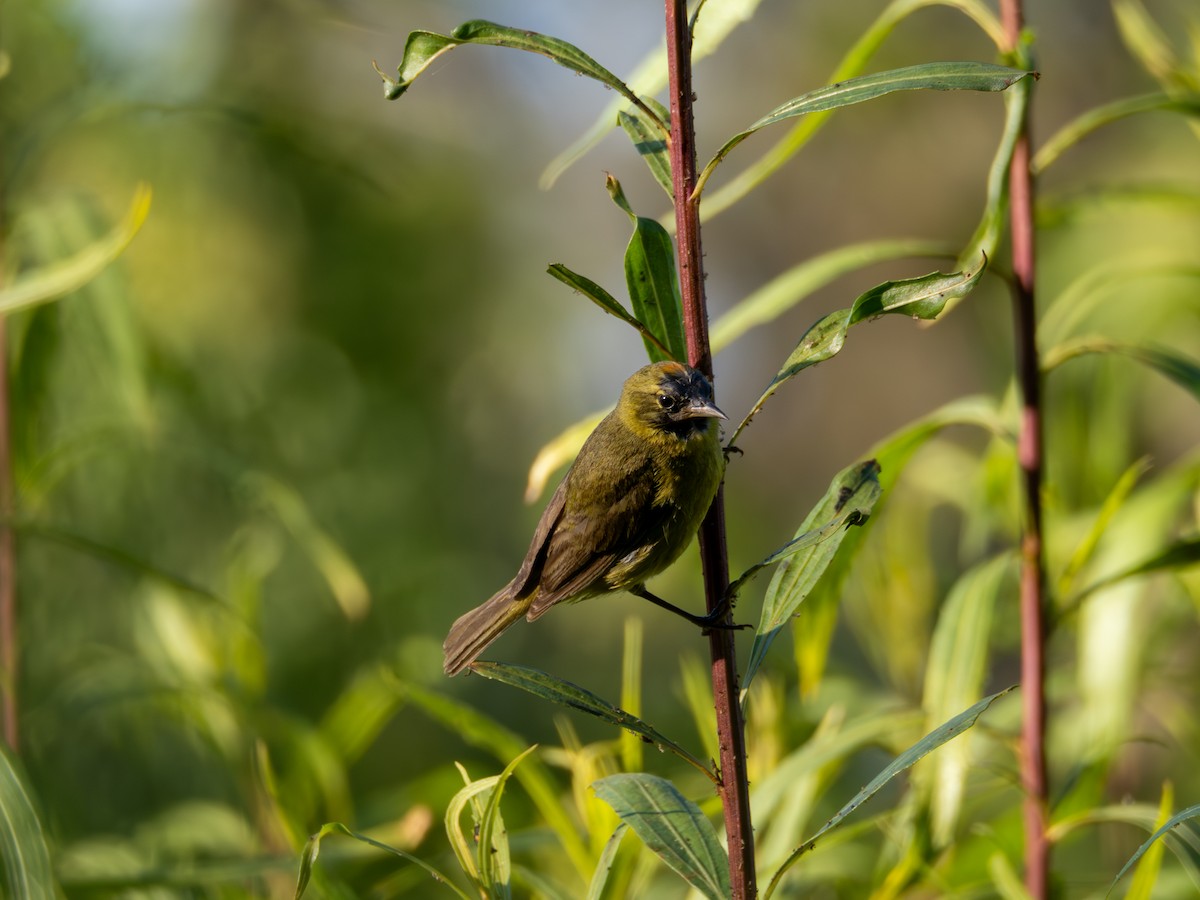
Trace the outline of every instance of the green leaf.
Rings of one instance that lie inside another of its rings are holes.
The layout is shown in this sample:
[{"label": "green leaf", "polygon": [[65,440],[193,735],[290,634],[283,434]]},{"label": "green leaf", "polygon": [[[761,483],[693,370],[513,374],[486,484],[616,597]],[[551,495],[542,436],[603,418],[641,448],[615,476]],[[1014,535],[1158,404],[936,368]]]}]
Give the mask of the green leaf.
[{"label": "green leaf", "polygon": [[399,79],[392,79],[375,66],[384,83],[386,99],[395,100],[410,87],[413,81],[444,53],[462,44],[475,44],[511,48],[543,55],[554,62],[575,72],[598,81],[617,91],[641,109],[664,136],[670,131],[624,82],[577,47],[560,39],[530,31],[505,26],[482,20],[471,20],[460,25],[449,36],[427,31],[413,31],[408,37],[401,63],[398,68]]},{"label": "green leaf", "polygon": [[838,248],[808,260],[784,272],[739,302],[714,322],[710,334],[713,353],[718,353],[752,328],[772,322],[810,295],[848,272],[883,261],[920,256],[936,256],[953,257],[955,250],[939,241],[900,239],[867,242]]},{"label": "green leaf", "polygon": [[1106,893],[1106,897],[1111,895],[1112,891],[1131,867],[1136,864],[1139,860],[1157,840],[1179,826],[1193,819],[1200,819],[1200,803],[1184,810],[1174,816],[1158,829],[1144,842],[1116,875]]},{"label": "green leaf", "polygon": [[592,788],[642,840],[662,860],[710,900],[726,900],[731,894],[727,857],[711,824],[696,805],[685,797],[666,779],[641,773],[629,773],[610,776],[596,781]]},{"label": "green leaf", "polygon": [[774,640],[812,590],[830,563],[849,527],[866,521],[879,498],[878,465],[874,459],[845,468],[835,477],[821,502],[805,518],[792,541],[745,572],[731,584],[728,595],[732,597],[745,581],[765,567],[782,560],[767,589],[760,620],[751,649],[742,689],[744,695]]},{"label": "green leaf", "polygon": [[140,183],[124,219],[108,234],[67,259],[17,275],[10,284],[0,290],[0,315],[6,315],[53,300],[80,288],[92,280],[121,254],[140,229],[149,212],[153,192],[148,185]]},{"label": "green leaf", "polygon": [[646,163],[655,179],[664,190],[669,198],[674,199],[674,192],[668,143],[646,118],[636,110],[632,113],[622,111],[618,113],[618,122],[630,139],[635,149]]},{"label": "green leaf", "polygon": [[[920,10],[931,7],[944,6],[961,12],[973,21],[1000,50],[1008,44],[1004,29],[994,13],[980,0],[892,0],[845,54],[827,79],[828,83],[843,82],[861,74],[886,39],[904,19]],[[782,138],[753,163],[728,182],[706,196],[700,211],[705,221],[734,205],[782,167],[814,137],[833,114],[834,109],[805,116],[790,127]]]},{"label": "green leaf", "polygon": [[331,834],[338,834],[351,837],[360,842],[415,864],[424,870],[434,879],[464,900],[471,899],[442,873],[419,858],[402,850],[389,846],[357,832],[351,830],[341,823],[333,822],[324,825],[309,838],[301,855],[300,866],[294,898],[298,900],[303,896],[311,877],[313,867],[318,857],[322,839]]},{"label": "green leaf", "polygon": [[1015,689],[1011,687],[985,698],[932,731],[896,758],[865,786],[823,826],[810,838],[794,850],[772,878],[762,900],[769,900],[785,873],[803,855],[812,849],[820,838],[833,829],[896,776],[936,749],[974,725],[981,714],[996,700]]},{"label": "green leaf", "polygon": [[542,495],[551,475],[574,459],[588,436],[606,415],[612,411],[612,406],[591,415],[571,425],[541,448],[536,455],[528,473],[524,499],[525,503],[532,503]]},{"label": "green leaf", "polygon": [[1066,151],[1100,128],[1132,116],[1154,111],[1164,111],[1177,112],[1192,116],[1200,116],[1200,96],[1172,96],[1165,93],[1156,93],[1121,99],[1089,110],[1060,128],[1036,153],[1031,164],[1031,170],[1036,175],[1042,173]]},{"label": "green leaf", "polygon": [[[1154,842],[1143,855],[1136,868],[1124,900],[1151,900],[1154,887],[1159,875],[1166,846],[1161,842]],[[1174,791],[1170,782],[1165,782],[1161,793],[1158,816],[1154,824],[1154,830],[1158,830],[1169,821],[1174,802]]]},{"label": "green leaf", "polygon": [[44,832],[25,781],[8,749],[0,743],[0,859],[7,888],[5,896],[27,900],[55,900],[57,892]]},{"label": "green leaf", "polygon": [[[430,715],[460,736],[467,743],[487,750],[503,764],[521,754],[527,747],[526,743],[508,728],[465,704],[406,682],[398,684],[404,696],[416,703]],[[531,799],[543,819],[559,839],[577,873],[584,879],[590,877],[593,864],[590,853],[580,837],[576,826],[562,805],[557,783],[544,763],[538,757],[531,757],[528,762],[517,770],[515,776]]]},{"label": "green leaf", "polygon": [[534,751],[536,744],[511,761],[497,778],[483,810],[479,823],[478,850],[478,866],[482,884],[486,886],[491,897],[511,898],[511,881],[512,875],[511,856],[507,834],[500,811],[500,803],[506,784],[519,764]]},{"label": "green leaf", "polygon": [[[633,716],[640,717],[642,710],[642,693],[643,627],[641,617],[630,616],[625,620],[623,650],[621,696],[621,708]],[[626,771],[641,771],[644,767],[644,741],[637,733],[621,730],[620,755],[622,768]]]},{"label": "green leaf", "polygon": [[551,264],[547,270],[550,275],[581,293],[606,312],[634,327],[642,336],[648,347],[653,346],[666,359],[670,352],[653,332],[601,286],[587,278],[572,271],[562,264]]},{"label": "green leaf", "polygon": [[635,228],[626,250],[624,261],[627,286],[636,318],[645,324],[656,340],[644,335],[644,341],[649,358],[653,362],[669,359],[680,361],[688,359],[682,319],[682,304],[678,279],[676,274],[674,242],[666,229],[655,220],[637,215],[630,206],[617,180],[609,174],[606,185],[615,203],[630,216]]},{"label": "green leaf", "polygon": [[1096,580],[1078,592],[1064,604],[1063,615],[1075,609],[1092,594],[1128,578],[1176,569],[1181,569],[1200,564],[1200,536],[1193,536],[1180,540],[1154,555],[1134,565]]},{"label": "green leaf", "polygon": [[830,110],[867,101],[892,92],[910,90],[966,90],[992,92],[1003,91],[1034,73],[997,65],[977,62],[939,62],[921,64],[850,79],[820,88],[790,100],[735,135],[720,148],[698,177],[694,195],[699,196],[715,168],[740,143],[762,129],[797,116]]},{"label": "green leaf", "polygon": [[[693,66],[705,57],[715,51],[738,24],[752,17],[761,0],[708,0],[693,35],[691,58]],[[608,134],[619,111],[625,106],[625,101],[615,98],[598,116],[592,125],[574,142],[547,165],[540,178],[540,184],[543,189],[549,189],[561,174],[601,141]],[[634,93],[645,98],[660,92],[668,83],[665,42],[660,42],[659,46],[648,54],[625,81]],[[658,113],[664,123],[668,120],[669,115],[665,110]],[[647,105],[656,106],[652,100],[646,99]]]},{"label": "green leaf", "polygon": [[1173,349],[1157,346],[1125,344],[1098,337],[1083,337],[1062,344],[1045,353],[1042,367],[1044,371],[1049,371],[1072,359],[1088,354],[1105,353],[1119,353],[1130,357],[1154,369],[1175,382],[1200,400],[1200,363]]},{"label": "green leaf", "polygon": [[[988,669],[988,645],[994,609],[1001,592],[1012,572],[1012,556],[1006,553],[967,571],[954,585],[942,606],[930,646],[926,668],[923,704],[929,722],[940,722],[980,697]],[[945,847],[952,843],[962,803],[970,759],[967,751],[969,735],[960,740],[933,760],[931,823],[935,847]]]},{"label": "green leaf", "polygon": [[470,670],[485,677],[519,688],[543,699],[590,714],[637,735],[646,741],[675,754],[695,767],[716,783],[716,776],[702,762],[679,745],[637,717],[577,685],[532,668],[481,660],[470,664]]},{"label": "green leaf", "polygon": [[886,314],[903,314],[922,319],[935,319],[951,299],[965,296],[974,288],[986,267],[987,258],[982,256],[974,269],[948,274],[937,272],[916,278],[884,283],[859,296],[851,308],[839,310],[822,318],[807,331],[789,357],[730,438],[730,444],[735,444],[741,433],[766,402],[782,384],[803,370],[833,357],[843,348],[848,328],[866,319]]},{"label": "green leaf", "polygon": [[623,822],[617,826],[612,835],[606,843],[599,857],[585,900],[601,900],[611,870],[622,839],[628,830],[628,826]]}]

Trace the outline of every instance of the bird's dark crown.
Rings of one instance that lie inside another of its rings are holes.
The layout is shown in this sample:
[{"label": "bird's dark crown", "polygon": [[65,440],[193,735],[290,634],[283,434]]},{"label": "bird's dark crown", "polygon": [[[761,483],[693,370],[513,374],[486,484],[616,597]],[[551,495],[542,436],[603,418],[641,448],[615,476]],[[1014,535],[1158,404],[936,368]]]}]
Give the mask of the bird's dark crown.
[{"label": "bird's dark crown", "polygon": [[710,382],[701,372],[677,362],[669,361],[652,364],[641,369],[629,378],[622,393],[621,403],[641,422],[661,430],[683,437],[710,427],[710,418],[724,418],[713,402],[713,390]]}]

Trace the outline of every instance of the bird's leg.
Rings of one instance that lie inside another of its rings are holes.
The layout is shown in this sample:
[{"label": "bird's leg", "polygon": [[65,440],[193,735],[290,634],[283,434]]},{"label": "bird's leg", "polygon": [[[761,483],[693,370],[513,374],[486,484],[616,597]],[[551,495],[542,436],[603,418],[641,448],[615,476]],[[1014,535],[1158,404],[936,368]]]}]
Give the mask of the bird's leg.
[{"label": "bird's leg", "polygon": [[728,603],[723,603],[716,609],[704,616],[698,616],[668,602],[650,592],[642,585],[626,589],[630,593],[678,615],[695,625],[699,626],[706,631],[712,629],[737,630],[752,627],[746,624],[735,624],[724,620],[729,611]]}]

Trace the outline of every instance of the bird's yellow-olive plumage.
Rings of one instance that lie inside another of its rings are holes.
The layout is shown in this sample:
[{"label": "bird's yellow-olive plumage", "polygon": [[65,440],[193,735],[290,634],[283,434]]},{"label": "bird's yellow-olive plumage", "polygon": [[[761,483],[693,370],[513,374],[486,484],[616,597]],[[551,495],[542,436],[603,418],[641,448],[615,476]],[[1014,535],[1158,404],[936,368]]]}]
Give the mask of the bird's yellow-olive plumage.
[{"label": "bird's yellow-olive plumage", "polygon": [[616,407],[589,436],[540,519],[528,551],[515,578],[488,601],[455,621],[444,644],[444,670],[452,676],[468,665],[511,624],[524,615],[531,622],[556,605],[623,589],[662,603],[644,590],[644,582],[673,563],[690,542],[718,490],[725,465],[715,418],[725,418],[713,401],[712,386],[702,373],[676,362],[660,362],[641,368],[626,381]]}]

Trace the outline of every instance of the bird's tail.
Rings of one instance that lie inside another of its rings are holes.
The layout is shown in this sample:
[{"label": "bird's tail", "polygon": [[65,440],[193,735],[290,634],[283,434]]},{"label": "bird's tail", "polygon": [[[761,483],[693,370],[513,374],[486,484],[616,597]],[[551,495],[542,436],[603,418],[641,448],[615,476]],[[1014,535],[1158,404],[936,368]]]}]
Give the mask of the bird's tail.
[{"label": "bird's tail", "polygon": [[482,605],[464,614],[455,621],[443,645],[444,657],[444,671],[452,677],[467,666],[510,625],[525,614],[533,597],[514,597],[513,585],[508,585]]}]

